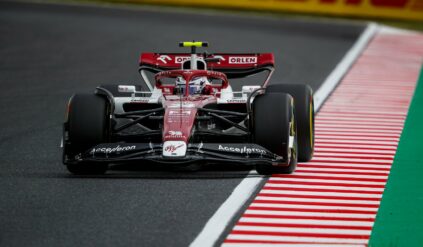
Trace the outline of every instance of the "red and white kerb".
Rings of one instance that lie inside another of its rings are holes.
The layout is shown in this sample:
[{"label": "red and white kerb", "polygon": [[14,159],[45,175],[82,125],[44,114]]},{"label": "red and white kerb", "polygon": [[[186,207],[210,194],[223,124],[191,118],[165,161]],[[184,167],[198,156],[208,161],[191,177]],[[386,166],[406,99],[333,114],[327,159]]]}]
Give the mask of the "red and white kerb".
[{"label": "red and white kerb", "polygon": [[224,242],[222,246],[247,246],[269,244],[307,246],[366,246],[368,242],[383,192],[390,170],[419,73],[423,55],[423,34],[404,34],[379,32],[317,114],[315,125],[316,142],[314,159],[310,162],[299,164],[295,173],[288,175],[275,175],[271,177],[239,220]]}]

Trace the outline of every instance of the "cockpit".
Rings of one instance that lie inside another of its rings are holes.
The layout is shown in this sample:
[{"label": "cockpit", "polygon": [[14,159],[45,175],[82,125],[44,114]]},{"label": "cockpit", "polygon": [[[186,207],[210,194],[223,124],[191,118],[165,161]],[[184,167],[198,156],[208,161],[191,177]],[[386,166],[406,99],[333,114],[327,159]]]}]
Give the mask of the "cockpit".
[{"label": "cockpit", "polygon": [[229,87],[228,81],[224,73],[219,72],[202,70],[171,70],[169,71],[164,71],[156,74],[155,79],[157,88],[161,89],[164,95],[169,94],[186,96],[193,95],[209,95],[216,94],[220,93],[222,89],[225,89]]},{"label": "cockpit", "polygon": [[[193,78],[189,81],[188,86],[188,90],[189,90],[188,94],[191,95],[206,94],[210,94],[207,89],[211,84],[208,80],[206,76],[200,76]],[[175,94],[180,94],[185,95],[186,86],[186,82],[184,78],[182,76],[178,76],[176,79]]]}]

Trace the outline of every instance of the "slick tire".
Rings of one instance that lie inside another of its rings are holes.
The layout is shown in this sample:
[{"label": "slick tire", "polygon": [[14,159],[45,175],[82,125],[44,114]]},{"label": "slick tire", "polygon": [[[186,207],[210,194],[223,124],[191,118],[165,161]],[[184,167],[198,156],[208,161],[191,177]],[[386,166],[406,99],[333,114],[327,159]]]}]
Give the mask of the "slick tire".
[{"label": "slick tire", "polygon": [[313,93],[312,89],[308,85],[302,84],[277,84],[275,85],[269,85],[266,89],[266,93],[287,93],[291,95],[294,99],[295,111],[295,118],[297,123],[298,147],[298,162],[306,162],[311,160],[313,156],[314,150],[314,104]]},{"label": "slick tire", "polygon": [[[70,152],[74,154],[83,153],[88,149],[98,144],[106,142],[108,141],[110,130],[109,112],[110,107],[106,99],[100,96],[92,94],[75,94],[72,98],[69,105],[68,120],[69,129],[68,133],[68,137],[70,144]],[[87,162],[83,162],[75,164],[67,164],[67,168],[72,174],[84,175],[103,174],[108,170],[108,165],[103,163]]]},{"label": "slick tire", "polygon": [[[262,146],[272,152],[285,158],[285,159],[289,158],[289,164],[265,165],[260,164],[255,167],[258,173],[263,175],[292,173],[295,169],[297,164],[297,154],[296,125],[294,111],[293,99],[289,94],[281,93],[265,93],[267,94],[257,96],[254,101],[253,106],[253,126],[254,142]],[[289,147],[289,141],[290,137],[294,138],[293,146]]]}]

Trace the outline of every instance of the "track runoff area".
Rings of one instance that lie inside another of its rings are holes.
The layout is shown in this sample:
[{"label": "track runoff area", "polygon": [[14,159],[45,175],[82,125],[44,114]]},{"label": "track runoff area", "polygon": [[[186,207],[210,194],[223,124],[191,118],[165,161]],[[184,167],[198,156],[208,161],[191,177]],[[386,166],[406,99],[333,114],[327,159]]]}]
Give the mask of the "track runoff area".
[{"label": "track runoff area", "polygon": [[[316,93],[317,112],[315,124],[315,152],[313,160],[307,163],[300,163],[295,173],[287,175],[274,175],[270,177],[223,241],[223,246],[289,245],[302,246],[367,246],[391,168],[419,74],[423,56],[423,34],[408,32],[370,25],[341,63]],[[191,246],[212,246],[222,240],[222,234],[234,215],[257,189],[263,178],[256,178],[253,171],[235,190],[209,221]],[[384,226],[376,224],[380,233],[375,238],[388,238],[383,232]],[[399,237],[383,243],[394,247]],[[384,215],[379,215],[378,220],[383,221],[383,217],[389,217],[389,208]],[[372,237],[372,243],[380,243]],[[412,205],[420,209],[422,205]]]}]

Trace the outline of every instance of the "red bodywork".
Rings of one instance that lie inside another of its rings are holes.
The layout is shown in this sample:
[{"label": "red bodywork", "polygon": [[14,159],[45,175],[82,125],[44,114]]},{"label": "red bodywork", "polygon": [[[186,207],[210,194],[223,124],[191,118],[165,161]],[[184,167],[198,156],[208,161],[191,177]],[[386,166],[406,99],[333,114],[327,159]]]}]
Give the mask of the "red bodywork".
[{"label": "red bodywork", "polygon": [[163,135],[163,142],[168,141],[172,141],[179,140],[188,143],[191,132],[197,113],[197,109],[211,103],[216,103],[216,97],[209,95],[193,95],[180,97],[175,95],[168,95],[163,97],[166,99],[165,104],[165,109]]},{"label": "red bodywork", "polygon": [[[162,138],[163,142],[170,141],[183,141],[188,144],[190,138],[198,110],[209,104],[216,103],[221,91],[229,86],[229,83],[226,74],[218,71],[246,71],[269,66],[274,67],[274,56],[270,53],[256,54],[215,54],[207,56],[207,58],[218,59],[220,61],[207,62],[207,70],[182,70],[181,67],[183,63],[191,58],[190,54],[182,53],[144,53],[140,55],[139,65],[157,69],[162,71],[155,75],[155,86],[162,90],[165,110],[163,134]],[[207,86],[205,93],[198,95],[189,95],[188,87],[191,79],[200,76],[204,76],[210,79],[218,79],[221,83]],[[162,83],[162,79],[169,78],[175,79],[179,76],[182,76],[186,83],[185,95],[175,95],[175,84],[168,84]],[[203,54],[197,54],[198,58],[203,59]],[[268,80],[262,85],[265,86]]]},{"label": "red bodywork", "polygon": [[[208,92],[220,92],[221,89],[229,87],[228,81],[224,73],[204,70],[171,70],[158,73],[155,77],[156,83],[156,87],[161,89],[165,92],[168,89],[166,94],[164,94],[165,101],[164,105],[165,109],[163,136],[163,142],[179,140],[188,143],[191,132],[197,113],[197,109],[212,103],[216,103],[219,94],[205,94],[189,95],[189,83],[193,78],[205,76],[209,79],[219,79],[223,82],[218,85],[208,85]],[[173,95],[175,85],[162,85],[161,80],[165,78],[176,78],[180,76],[183,77],[186,83],[185,95]]]}]

